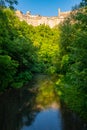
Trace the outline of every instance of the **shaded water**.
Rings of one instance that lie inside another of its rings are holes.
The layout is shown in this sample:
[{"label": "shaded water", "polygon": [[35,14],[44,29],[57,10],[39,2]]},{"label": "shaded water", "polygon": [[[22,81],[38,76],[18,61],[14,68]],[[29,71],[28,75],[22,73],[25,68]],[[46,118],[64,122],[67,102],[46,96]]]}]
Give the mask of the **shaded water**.
[{"label": "shaded water", "polygon": [[47,76],[43,75],[40,75],[36,77],[35,78],[30,85],[26,86],[23,88],[19,90],[9,90],[9,92],[7,92],[0,96],[0,130],[86,130],[87,128],[83,126],[85,125],[79,120],[81,119],[78,118],[68,110],[64,108],[61,108],[60,99],[59,101],[58,97],[55,92],[54,88],[54,84],[52,80],[52,79]]}]

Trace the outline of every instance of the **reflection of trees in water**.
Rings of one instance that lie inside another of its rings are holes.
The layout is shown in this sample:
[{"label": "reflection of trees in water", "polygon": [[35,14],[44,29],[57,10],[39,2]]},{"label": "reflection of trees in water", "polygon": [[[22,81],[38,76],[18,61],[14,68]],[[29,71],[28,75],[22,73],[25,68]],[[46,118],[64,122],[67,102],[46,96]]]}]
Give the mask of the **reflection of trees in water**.
[{"label": "reflection of trees in water", "polygon": [[35,114],[34,105],[35,93],[28,92],[30,91],[26,89],[27,90],[17,90],[19,91],[14,90],[10,92],[6,93],[0,97],[0,130],[19,130],[21,129],[23,125],[30,125],[34,119],[36,115],[37,111]]},{"label": "reflection of trees in water", "polygon": [[54,89],[54,84],[52,80],[50,79],[52,78],[46,77],[45,76],[45,80],[44,78],[42,82],[41,81],[41,86],[39,87],[37,96],[36,97],[36,102],[40,108],[41,106],[45,108],[47,105],[47,109],[49,105],[50,106],[54,101],[59,102],[58,98],[56,98],[56,95]]},{"label": "reflection of trees in water", "polygon": [[[34,94],[34,91],[29,91],[33,89],[30,89],[26,87],[19,90],[12,90],[3,94],[0,98],[0,130],[20,130],[24,125],[29,126],[35,118],[36,114],[43,108],[40,107],[47,105],[48,103],[48,105],[53,101],[55,97],[53,93],[53,84],[49,79],[44,76],[39,76],[41,77],[36,77],[32,84],[31,82],[31,87],[29,88],[32,88],[32,86],[36,88],[39,86],[42,88],[38,93],[36,96],[36,91]],[[38,105],[35,105],[36,104]]]},{"label": "reflection of trees in water", "polygon": [[63,119],[62,117],[63,121],[63,130],[87,130],[87,128],[80,118],[74,113],[68,109],[67,108],[63,103],[62,108],[61,112],[62,114]]},{"label": "reflection of trees in water", "polygon": [[[26,87],[19,90],[12,90],[3,94],[4,95],[0,96],[0,130],[21,130],[23,126],[27,126],[31,125],[35,118],[35,117],[39,111],[40,110],[46,108],[60,108],[60,102],[59,104],[55,104],[59,102],[59,99],[58,99],[54,90],[53,83],[50,79],[44,76],[43,78],[42,76],[42,80],[38,80],[38,78],[38,76],[36,80],[34,80],[31,86],[31,87],[28,88]],[[63,105],[62,108],[61,112],[62,114],[64,124],[63,125],[63,130],[85,130],[87,129],[86,125],[84,128],[83,125],[82,126],[81,121],[71,112]],[[34,88],[35,85],[35,89],[38,85],[38,91],[37,96]],[[39,78],[40,79],[41,79],[41,75]],[[33,89],[29,89],[32,88],[33,86]]]}]

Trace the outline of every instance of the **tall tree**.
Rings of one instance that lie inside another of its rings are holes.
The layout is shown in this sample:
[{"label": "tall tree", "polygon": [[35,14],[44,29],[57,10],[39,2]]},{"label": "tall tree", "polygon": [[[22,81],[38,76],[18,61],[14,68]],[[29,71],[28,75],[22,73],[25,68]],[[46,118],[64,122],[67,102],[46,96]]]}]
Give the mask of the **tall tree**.
[{"label": "tall tree", "polygon": [[6,6],[7,5],[11,8],[13,8],[13,4],[18,4],[18,1],[16,0],[0,0],[0,6]]},{"label": "tall tree", "polygon": [[61,89],[62,91],[62,97],[66,104],[68,104],[69,107],[76,112],[82,117],[86,120],[87,120],[87,110],[86,112],[87,106],[87,69],[87,59],[86,61],[87,53],[87,7],[83,8],[81,8],[77,11],[74,11],[74,13],[72,13],[71,18],[65,21],[61,26],[61,46],[60,44],[61,50],[61,75],[62,75],[60,79],[57,83]]},{"label": "tall tree", "polygon": [[81,7],[86,6],[87,6],[87,0],[82,0],[82,2],[80,4]]}]

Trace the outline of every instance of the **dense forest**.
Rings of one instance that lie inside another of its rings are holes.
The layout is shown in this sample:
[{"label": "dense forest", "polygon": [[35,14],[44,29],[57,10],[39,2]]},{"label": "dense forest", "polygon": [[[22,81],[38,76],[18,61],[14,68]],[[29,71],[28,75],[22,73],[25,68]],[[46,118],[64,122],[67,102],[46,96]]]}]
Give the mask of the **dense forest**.
[{"label": "dense forest", "polygon": [[87,1],[83,0],[78,7],[74,8],[71,14],[70,15],[64,22],[57,26],[51,29],[49,26],[42,25],[35,27],[32,26],[23,21],[22,22],[16,17],[15,12],[15,11],[5,7],[1,6],[0,7],[0,91],[3,92],[10,88],[14,88],[16,89],[21,87],[25,84],[29,82],[32,78],[34,74],[41,73],[51,75],[57,75],[57,80],[55,83],[55,88],[61,100],[65,102],[71,110],[75,111],[79,116],[85,120],[87,120],[87,58],[87,5]]}]

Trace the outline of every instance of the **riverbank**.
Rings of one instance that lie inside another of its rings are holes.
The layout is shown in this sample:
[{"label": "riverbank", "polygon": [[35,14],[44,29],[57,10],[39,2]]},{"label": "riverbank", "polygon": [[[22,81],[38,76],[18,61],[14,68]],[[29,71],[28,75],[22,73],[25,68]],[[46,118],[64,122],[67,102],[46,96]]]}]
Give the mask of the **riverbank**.
[{"label": "riverbank", "polygon": [[[10,90],[0,95],[0,129],[3,130],[27,130],[25,129],[32,130],[34,125],[36,129],[37,130],[43,130],[43,128],[46,129],[46,126],[53,130],[54,127],[54,129],[63,130],[86,130],[84,126],[84,123],[79,120],[78,117],[73,115],[65,106],[61,104],[59,97],[56,95],[55,90],[55,84],[54,79],[52,82],[52,78],[50,76],[44,75],[38,75],[34,77],[30,84],[28,84],[23,88],[15,90]],[[52,118],[53,120],[50,119]],[[51,122],[53,123],[48,123]],[[43,126],[44,123],[44,128]],[[56,125],[56,129],[55,127]]]}]

